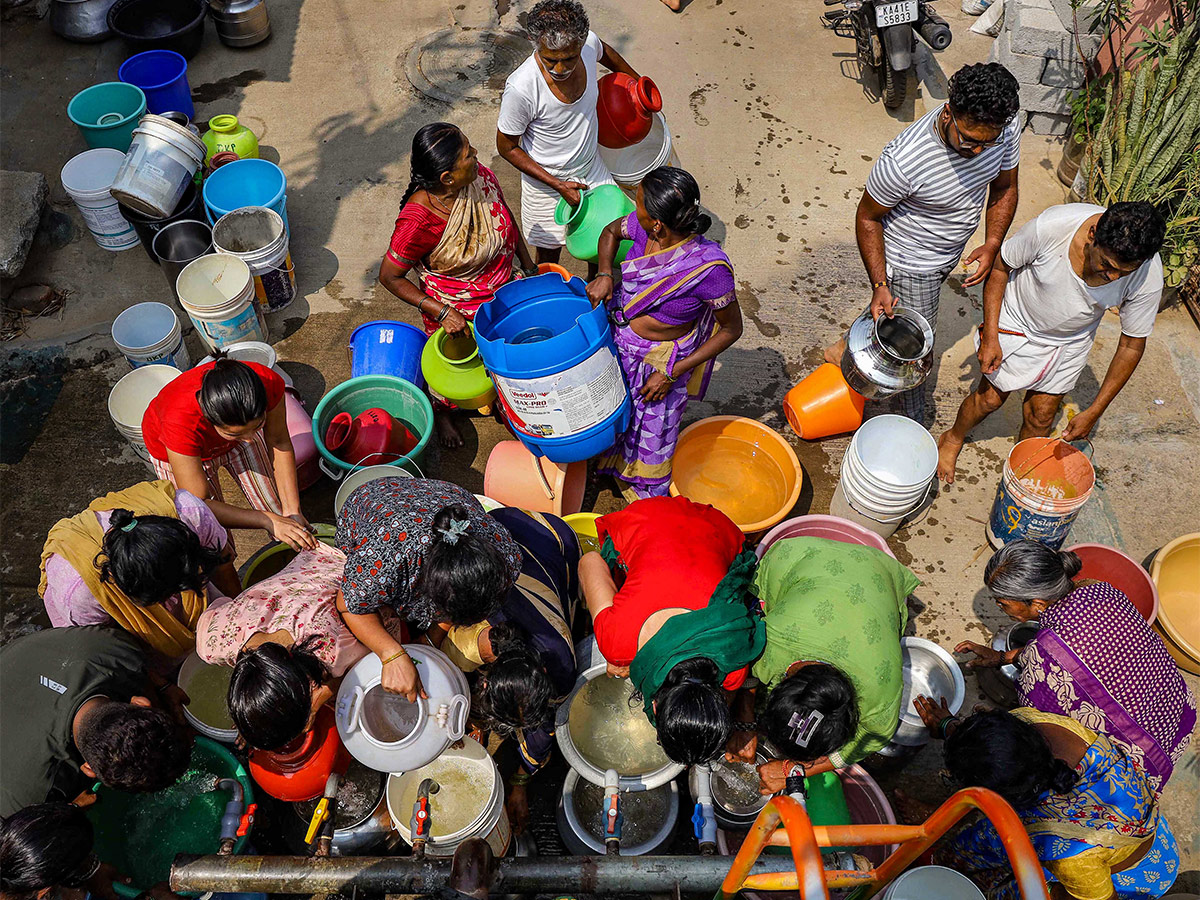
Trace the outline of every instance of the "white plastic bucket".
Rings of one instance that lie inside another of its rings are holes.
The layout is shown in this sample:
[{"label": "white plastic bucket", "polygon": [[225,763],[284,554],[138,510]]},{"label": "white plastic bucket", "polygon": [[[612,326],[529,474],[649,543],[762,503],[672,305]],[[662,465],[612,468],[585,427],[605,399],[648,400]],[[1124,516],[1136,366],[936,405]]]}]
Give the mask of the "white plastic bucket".
[{"label": "white plastic bucket", "polygon": [[891,883],[882,895],[882,900],[928,900],[932,898],[939,900],[984,900],[984,895],[967,876],[948,868],[937,866],[922,866],[907,871]]},{"label": "white plastic bucket", "polygon": [[254,277],[255,294],[264,311],[273,312],[286,308],[294,299],[297,292],[294,269],[289,250],[289,239],[285,223],[278,213],[266,207],[245,207],[230,212],[220,217],[213,226],[213,240],[216,251],[240,257],[247,263]]},{"label": "white plastic bucket", "polygon": [[[210,673],[207,677],[217,674],[227,675],[224,679],[226,686],[232,671],[229,667],[210,665],[193,652],[182,663],[177,678],[177,685],[194,698],[193,681],[198,677],[206,677],[203,673]],[[211,725],[199,718],[187,705],[183,709],[186,720],[200,733],[214,740],[232,745],[238,738],[237,728],[222,728]]]},{"label": "white plastic bucket", "polygon": [[203,163],[206,149],[202,141],[187,129],[166,118],[152,114],[143,116],[134,132],[131,145],[112,184],[112,194],[131,209],[150,217],[161,218],[173,215],[188,186]]},{"label": "white plastic bucket", "polygon": [[936,472],[938,458],[936,442],[928,430],[916,422],[903,416],[885,415],[870,418],[856,432],[842,462],[841,477],[830,506],[830,514],[855,522],[885,538],[890,537],[913,511],[920,507],[927,497]]},{"label": "white plastic bucket", "polygon": [[624,148],[614,149],[601,146],[599,150],[601,157],[616,183],[625,187],[636,187],[649,172],[658,167],[672,164],[673,151],[670,129],[665,116],[660,112],[655,114],[651,129],[646,138],[636,144]]},{"label": "white plastic bucket", "polygon": [[198,258],[187,265],[179,275],[177,289],[181,306],[188,314],[209,350],[215,351],[229,344],[247,341],[267,342],[268,336],[266,324],[254,300],[254,282],[249,268],[245,261],[236,256],[219,253]]},{"label": "white plastic bucket", "polygon": [[132,225],[122,217],[117,201],[109,191],[126,156],[118,150],[107,148],[97,148],[76,155],[61,169],[60,178],[64,188],[74,201],[91,234],[101,248],[112,251],[122,251],[139,245],[140,240]]},{"label": "white plastic bucket", "polygon": [[134,451],[153,471],[142,433],[142,420],[147,408],[162,389],[182,373],[176,367],[160,364],[151,364],[136,368],[121,378],[111,390],[108,399],[108,409],[116,430],[130,445]]},{"label": "white plastic bucket", "polygon": [[145,302],[131,306],[118,315],[112,326],[112,335],[114,342],[133,368],[158,363],[173,366],[181,371],[190,368],[191,363],[183,338],[181,325],[173,309],[165,304],[154,302]]},{"label": "white plastic bucket", "polygon": [[387,806],[394,827],[406,842],[411,844],[412,805],[404,803],[404,798],[415,793],[416,786],[426,777],[438,778],[438,774],[446,766],[462,766],[479,771],[472,778],[490,779],[490,795],[468,825],[449,834],[437,836],[439,794],[444,802],[449,801],[450,785],[441,785],[442,790],[430,798],[430,815],[435,835],[426,844],[426,854],[432,857],[451,857],[462,842],[474,836],[485,839],[498,859],[506,854],[512,837],[512,829],[504,804],[503,782],[496,764],[479,743],[467,736],[459,749],[447,749],[433,763],[412,771],[389,775],[386,791]]}]

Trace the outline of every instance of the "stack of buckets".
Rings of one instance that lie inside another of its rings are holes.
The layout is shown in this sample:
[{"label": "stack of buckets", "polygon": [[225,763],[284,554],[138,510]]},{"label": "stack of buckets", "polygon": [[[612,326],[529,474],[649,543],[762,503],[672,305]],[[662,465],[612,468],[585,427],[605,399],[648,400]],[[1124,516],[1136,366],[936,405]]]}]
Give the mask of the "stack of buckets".
[{"label": "stack of buckets", "polygon": [[936,442],[929,431],[913,420],[898,415],[881,415],[870,419],[857,430],[843,458],[840,480],[830,505],[830,514],[856,523],[885,538],[890,537],[910,515],[923,504],[929,493],[936,471],[938,456]]}]

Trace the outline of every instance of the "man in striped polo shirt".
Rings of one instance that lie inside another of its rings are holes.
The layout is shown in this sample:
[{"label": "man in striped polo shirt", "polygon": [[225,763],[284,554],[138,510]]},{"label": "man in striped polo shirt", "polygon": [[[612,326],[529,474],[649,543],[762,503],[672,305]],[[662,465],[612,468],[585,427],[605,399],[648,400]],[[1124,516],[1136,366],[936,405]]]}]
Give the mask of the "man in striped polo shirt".
[{"label": "man in striped polo shirt", "polygon": [[[1021,128],[1017,81],[1001,64],[993,63],[964,66],[950,80],[949,101],[912,124],[886,146],[871,170],[856,215],[855,227],[858,246],[872,287],[871,316],[890,315],[896,303],[920,313],[936,331],[939,294],[944,281],[956,266],[986,206],[984,243],[962,263],[979,265],[963,281],[964,287],[984,283],[1015,213]],[[925,385],[898,395],[903,414],[925,425]],[[826,351],[828,361],[839,364],[846,344],[843,339]]]}]

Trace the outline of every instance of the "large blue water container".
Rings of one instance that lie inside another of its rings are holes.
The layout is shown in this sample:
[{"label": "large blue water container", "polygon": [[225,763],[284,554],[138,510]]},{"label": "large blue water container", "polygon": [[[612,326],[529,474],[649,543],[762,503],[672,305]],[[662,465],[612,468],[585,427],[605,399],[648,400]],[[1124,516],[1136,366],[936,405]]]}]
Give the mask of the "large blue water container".
[{"label": "large blue water container", "polygon": [[494,299],[480,307],[473,322],[480,354],[495,382],[506,417],[517,438],[534,453],[559,464],[585,460],[608,450],[629,425],[631,402],[603,306],[593,308],[586,295],[585,284],[578,276],[565,283],[561,275],[551,273],[510,282],[496,291]]}]

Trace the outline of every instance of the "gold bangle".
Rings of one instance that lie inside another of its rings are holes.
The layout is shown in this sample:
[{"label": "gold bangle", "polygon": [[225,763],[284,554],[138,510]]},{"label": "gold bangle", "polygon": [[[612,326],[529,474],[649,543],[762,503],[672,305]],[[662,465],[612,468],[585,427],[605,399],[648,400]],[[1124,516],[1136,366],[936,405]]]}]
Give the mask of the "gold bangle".
[{"label": "gold bangle", "polygon": [[385,666],[391,662],[403,656],[407,656],[409,655],[405,649],[402,646],[399,650],[381,661],[381,666]]}]

